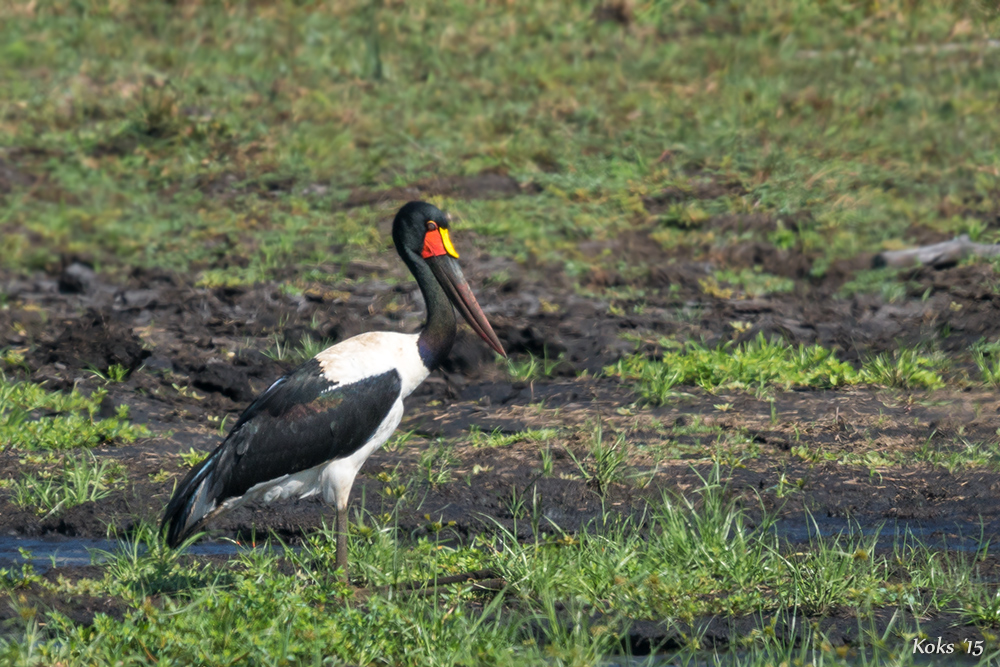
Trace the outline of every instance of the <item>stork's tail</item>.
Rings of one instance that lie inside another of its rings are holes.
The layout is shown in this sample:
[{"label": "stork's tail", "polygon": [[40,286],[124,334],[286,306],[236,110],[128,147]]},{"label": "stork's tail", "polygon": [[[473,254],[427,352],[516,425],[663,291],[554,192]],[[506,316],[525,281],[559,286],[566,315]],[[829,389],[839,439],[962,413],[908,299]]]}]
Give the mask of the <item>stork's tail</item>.
[{"label": "stork's tail", "polygon": [[176,489],[164,513],[160,529],[161,533],[166,532],[166,542],[171,547],[177,547],[187,537],[198,529],[213,513],[217,504],[217,486],[216,482],[220,448],[197,467],[191,470]]}]

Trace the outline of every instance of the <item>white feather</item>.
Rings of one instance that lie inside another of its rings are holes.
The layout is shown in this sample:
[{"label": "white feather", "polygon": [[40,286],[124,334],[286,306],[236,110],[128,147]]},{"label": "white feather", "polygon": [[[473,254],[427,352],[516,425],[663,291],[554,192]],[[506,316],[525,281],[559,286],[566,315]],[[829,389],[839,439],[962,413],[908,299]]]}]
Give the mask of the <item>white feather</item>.
[{"label": "white feather", "polygon": [[405,399],[430,373],[420,356],[417,343],[420,334],[406,334],[387,332],[372,332],[358,335],[322,351],[316,355],[326,378],[332,382],[337,381],[343,386],[394,369],[400,374],[402,387],[401,394]]}]

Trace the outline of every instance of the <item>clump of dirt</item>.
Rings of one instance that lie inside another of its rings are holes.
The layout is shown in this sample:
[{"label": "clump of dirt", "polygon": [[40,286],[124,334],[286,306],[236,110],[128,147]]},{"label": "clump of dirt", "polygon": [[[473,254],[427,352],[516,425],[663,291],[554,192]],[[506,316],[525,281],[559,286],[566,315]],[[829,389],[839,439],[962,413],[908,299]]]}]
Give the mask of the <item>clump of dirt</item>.
[{"label": "clump of dirt", "polygon": [[130,373],[138,368],[150,352],[143,348],[141,341],[130,328],[97,312],[92,311],[77,320],[66,322],[64,328],[53,339],[40,342],[31,352],[30,364],[41,375],[46,375],[46,371],[55,371],[57,376],[63,371],[71,371],[90,368],[104,373],[115,364]]},{"label": "clump of dirt", "polygon": [[634,16],[633,2],[629,0],[614,0],[610,2],[603,2],[596,6],[592,13],[593,19],[598,22],[614,22],[626,27],[632,24]]}]

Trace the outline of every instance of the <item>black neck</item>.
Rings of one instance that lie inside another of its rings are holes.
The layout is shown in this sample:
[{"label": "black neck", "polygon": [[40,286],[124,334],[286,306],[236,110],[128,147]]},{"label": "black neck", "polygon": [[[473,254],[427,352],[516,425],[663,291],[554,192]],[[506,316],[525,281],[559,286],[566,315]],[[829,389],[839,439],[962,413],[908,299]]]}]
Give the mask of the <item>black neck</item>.
[{"label": "black neck", "polygon": [[450,352],[455,338],[457,323],[454,309],[447,296],[426,262],[408,249],[403,254],[403,259],[413,274],[423,295],[427,311],[427,318],[418,338],[418,347],[423,363],[430,371],[440,365]]}]

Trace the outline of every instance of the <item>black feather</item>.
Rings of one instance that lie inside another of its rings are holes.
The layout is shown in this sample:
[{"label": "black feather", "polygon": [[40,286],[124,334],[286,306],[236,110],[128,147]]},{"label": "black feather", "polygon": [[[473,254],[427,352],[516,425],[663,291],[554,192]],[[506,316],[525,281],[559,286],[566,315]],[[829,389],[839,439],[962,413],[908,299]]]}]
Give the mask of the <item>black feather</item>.
[{"label": "black feather", "polygon": [[165,512],[162,528],[167,530],[167,543],[174,547],[198,527],[210,507],[220,505],[227,499],[241,496],[257,484],[315,467],[325,462],[349,456],[365,444],[378,428],[401,393],[401,378],[395,369],[344,386],[325,377],[318,361],[313,359],[273,384],[246,409],[223,443],[199,466],[188,473],[175,492]]}]

